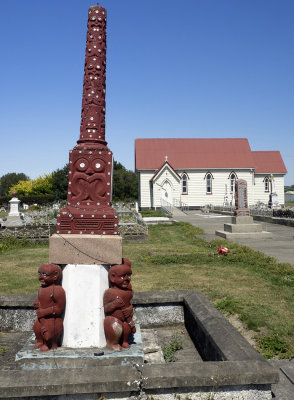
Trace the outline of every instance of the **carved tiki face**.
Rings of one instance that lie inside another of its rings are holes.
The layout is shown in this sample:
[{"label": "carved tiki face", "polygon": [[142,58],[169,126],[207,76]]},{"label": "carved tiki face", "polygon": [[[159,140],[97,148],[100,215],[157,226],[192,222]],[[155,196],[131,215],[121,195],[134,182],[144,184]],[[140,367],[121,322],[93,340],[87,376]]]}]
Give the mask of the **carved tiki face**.
[{"label": "carved tiki face", "polygon": [[62,271],[60,267],[54,264],[48,264],[46,265],[41,265],[38,270],[39,281],[40,281],[42,287],[46,287],[51,285],[55,283],[59,283],[60,280],[62,275]]},{"label": "carved tiki face", "polygon": [[125,290],[129,289],[131,279],[132,271],[129,265],[123,264],[121,265],[116,265],[111,267],[109,271],[109,280],[112,286]]},{"label": "carved tiki face", "polygon": [[98,206],[110,205],[111,197],[111,176],[112,154],[107,148],[103,148],[97,149],[93,148],[92,150],[88,149],[80,150],[73,150],[70,154],[69,182],[68,201],[71,205],[100,207]]}]

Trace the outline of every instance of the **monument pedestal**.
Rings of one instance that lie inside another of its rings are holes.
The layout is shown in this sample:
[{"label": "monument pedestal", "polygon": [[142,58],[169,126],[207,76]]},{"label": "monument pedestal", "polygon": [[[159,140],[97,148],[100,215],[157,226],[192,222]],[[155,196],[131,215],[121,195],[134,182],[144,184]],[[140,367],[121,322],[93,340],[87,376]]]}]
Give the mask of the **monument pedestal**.
[{"label": "monument pedestal", "polygon": [[122,260],[122,239],[120,236],[108,235],[76,234],[54,234],[50,237],[49,250],[49,263],[60,264],[87,264],[85,265],[94,264],[120,264]]},{"label": "monument pedestal", "polygon": [[231,239],[231,240],[243,238],[249,239],[256,238],[272,238],[272,233],[270,232],[262,231],[262,224],[253,223],[253,216],[236,216],[232,218],[232,223],[228,224],[228,223],[224,224],[224,231],[215,231],[215,234],[222,237],[226,239]]},{"label": "monument pedestal", "polygon": [[55,234],[50,237],[49,258],[49,262],[55,264],[64,265],[62,285],[66,293],[66,302],[62,348],[77,348],[104,347],[106,344],[103,322],[104,318],[103,297],[105,290],[109,289],[108,276],[108,272],[110,264],[121,264],[122,260],[122,237],[113,235],[69,234],[61,235]]},{"label": "monument pedestal", "polygon": [[137,364],[143,364],[144,360],[144,354],[141,335],[140,326],[136,323],[136,333],[133,335],[130,348],[117,352],[106,348],[96,347],[76,349],[63,347],[58,347],[56,350],[44,352],[34,349],[35,340],[33,335],[22,349],[17,353],[16,358],[17,368],[23,370],[29,370],[74,369],[84,369],[90,367],[113,366],[117,366]]}]

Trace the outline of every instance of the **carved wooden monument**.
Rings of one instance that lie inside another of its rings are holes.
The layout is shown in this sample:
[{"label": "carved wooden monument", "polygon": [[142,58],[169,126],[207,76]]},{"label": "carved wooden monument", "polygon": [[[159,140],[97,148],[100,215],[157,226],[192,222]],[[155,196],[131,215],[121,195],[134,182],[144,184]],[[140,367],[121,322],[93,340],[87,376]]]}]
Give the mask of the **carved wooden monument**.
[{"label": "carved wooden monument", "polygon": [[106,80],[106,9],[97,5],[89,8],[88,16],[82,104],[80,131],[80,135],[76,145],[69,153],[69,175],[67,205],[58,213],[56,234],[50,236],[49,259],[51,263],[64,264],[62,285],[65,290],[67,303],[64,320],[63,346],[74,348],[104,347],[106,343],[104,327],[103,293],[109,288],[108,281],[108,271],[110,264],[122,264],[122,240],[118,233],[118,215],[111,205],[112,183],[112,169],[113,157],[105,139],[105,102]]},{"label": "carved wooden monument", "polygon": [[112,153],[107,146],[105,139],[105,103],[106,81],[106,10],[100,6],[91,6],[89,10],[84,75],[82,107],[80,133],[80,137],[76,145],[69,155],[69,175],[67,205],[60,212],[57,219],[57,234],[85,234],[114,235],[118,233],[117,213],[111,207],[112,179]]}]

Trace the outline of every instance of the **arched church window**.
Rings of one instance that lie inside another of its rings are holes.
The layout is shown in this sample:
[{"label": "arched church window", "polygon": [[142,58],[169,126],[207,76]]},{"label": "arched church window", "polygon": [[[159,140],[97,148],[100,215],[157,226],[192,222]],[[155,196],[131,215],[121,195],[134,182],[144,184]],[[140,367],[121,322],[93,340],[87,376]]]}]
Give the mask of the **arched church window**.
[{"label": "arched church window", "polygon": [[188,178],[186,173],[185,172],[182,176],[182,194],[188,194]]},{"label": "arched church window", "polygon": [[265,192],[269,192],[270,185],[270,181],[268,177],[265,177],[264,182],[264,188]]},{"label": "arched church window", "polygon": [[230,190],[232,194],[235,190],[235,185],[236,177],[235,173],[232,173],[230,177]]},{"label": "arched church window", "polygon": [[207,173],[206,178],[206,192],[207,194],[211,194],[212,192],[212,177],[211,173]]}]

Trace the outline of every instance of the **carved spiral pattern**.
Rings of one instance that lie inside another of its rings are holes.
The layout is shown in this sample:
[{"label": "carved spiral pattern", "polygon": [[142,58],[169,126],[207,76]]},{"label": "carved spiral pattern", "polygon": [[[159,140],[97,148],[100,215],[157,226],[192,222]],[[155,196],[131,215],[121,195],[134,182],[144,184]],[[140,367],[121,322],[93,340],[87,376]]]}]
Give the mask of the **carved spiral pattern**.
[{"label": "carved spiral pattern", "polygon": [[94,6],[89,8],[85,63],[84,76],[83,93],[80,138],[79,143],[86,142],[96,142],[105,144],[105,102],[106,80],[106,10],[100,6]]}]

